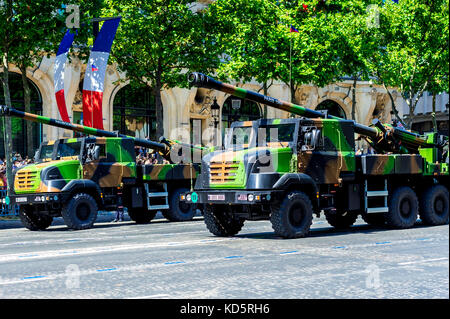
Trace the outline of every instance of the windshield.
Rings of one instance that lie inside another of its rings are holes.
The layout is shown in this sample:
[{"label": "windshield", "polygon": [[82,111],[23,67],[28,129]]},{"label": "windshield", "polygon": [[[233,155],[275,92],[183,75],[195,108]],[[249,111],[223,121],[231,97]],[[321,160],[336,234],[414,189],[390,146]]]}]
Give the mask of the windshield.
[{"label": "windshield", "polygon": [[233,126],[231,133],[228,133],[228,141],[226,149],[227,148],[234,148],[232,149],[241,148],[248,148],[251,143],[253,134],[253,127],[251,126],[235,126],[234,128]]},{"label": "windshield", "polygon": [[295,123],[288,123],[286,124],[273,124],[261,126],[258,129],[258,146],[279,147],[288,147],[290,143],[294,143],[295,131]]},{"label": "windshield", "polygon": [[56,157],[57,158],[77,156],[80,155],[81,146],[81,142],[74,142],[72,143],[59,143],[57,148]]},{"label": "windshield", "polygon": [[50,145],[42,145],[39,156],[39,160],[50,159],[52,158],[52,154],[54,149],[54,144]]},{"label": "windshield", "polygon": [[[47,160],[78,156],[80,155],[81,146],[81,142],[75,142],[67,143],[62,142],[49,145],[42,145],[40,151],[38,160],[44,161]],[[52,157],[55,147],[57,147],[55,157]]]}]

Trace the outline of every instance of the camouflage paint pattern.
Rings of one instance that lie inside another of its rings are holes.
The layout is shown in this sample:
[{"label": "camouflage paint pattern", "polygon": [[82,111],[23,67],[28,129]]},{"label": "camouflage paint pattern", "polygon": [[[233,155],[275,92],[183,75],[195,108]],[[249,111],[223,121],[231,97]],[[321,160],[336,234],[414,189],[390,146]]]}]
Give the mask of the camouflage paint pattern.
[{"label": "camouflage paint pattern", "polygon": [[100,153],[99,159],[97,160],[86,162],[83,166],[83,179],[89,179],[97,183],[101,187],[117,187],[121,185],[123,178],[136,178],[136,169],[134,145],[133,139],[123,138],[100,138],[89,138],[90,143],[95,143],[95,145],[99,145],[104,151]]},{"label": "camouflage paint pattern", "polygon": [[322,144],[314,149],[304,151],[299,149],[298,160],[298,172],[306,174],[312,177],[315,182],[321,184],[335,184],[340,182],[343,174],[347,173],[354,173],[356,168],[355,161],[355,146],[353,129],[351,121],[344,121],[324,119],[318,119],[314,120],[306,120],[302,121],[302,126],[307,125],[311,125],[320,130],[322,135]]},{"label": "camouflage paint pattern", "polygon": [[200,166],[197,164],[154,164],[150,165],[142,165],[142,181],[158,181],[179,180],[183,180],[196,179],[200,171]]},{"label": "camouflage paint pattern", "polygon": [[362,167],[363,169],[363,174],[368,175],[384,175],[407,174],[423,174],[423,159],[420,155],[398,154],[374,154],[372,155],[365,155],[361,156]]}]

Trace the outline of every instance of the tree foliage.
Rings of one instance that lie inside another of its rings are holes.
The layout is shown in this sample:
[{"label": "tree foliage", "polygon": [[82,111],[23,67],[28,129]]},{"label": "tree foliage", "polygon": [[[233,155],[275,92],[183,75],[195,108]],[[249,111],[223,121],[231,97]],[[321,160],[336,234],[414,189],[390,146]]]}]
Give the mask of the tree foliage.
[{"label": "tree foliage", "polygon": [[191,70],[208,72],[215,58],[213,55],[208,54],[208,39],[207,28],[203,24],[202,13],[193,11],[193,1],[183,0],[155,0],[151,1],[113,0],[108,0],[105,12],[110,15],[116,15],[120,14],[122,18],[112,50],[112,58],[118,65],[119,69],[125,72],[132,85],[147,85],[153,88],[156,104],[156,116],[157,120],[156,133],[157,137],[163,136],[163,106],[161,100],[161,90],[169,88],[187,86],[186,72]]}]

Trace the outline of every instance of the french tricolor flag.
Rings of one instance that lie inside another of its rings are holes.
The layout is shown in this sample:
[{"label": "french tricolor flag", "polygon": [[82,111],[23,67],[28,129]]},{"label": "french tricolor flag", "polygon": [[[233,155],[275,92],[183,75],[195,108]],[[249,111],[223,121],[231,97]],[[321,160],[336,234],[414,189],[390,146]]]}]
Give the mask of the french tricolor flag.
[{"label": "french tricolor flag", "polygon": [[83,124],[86,126],[93,127],[99,129],[103,129],[102,110],[102,102],[104,87],[104,82],[108,60],[112,44],[121,18],[119,17],[104,21],[101,29],[97,36],[90,54],[83,84]]},{"label": "french tricolor flag", "polygon": [[67,30],[62,40],[58,49],[54,65],[54,80],[55,94],[56,100],[60,115],[62,120],[66,122],[70,122],[68,114],[65,100],[64,81],[65,65],[67,58],[68,52],[74,40],[75,34],[70,31],[72,30]]}]

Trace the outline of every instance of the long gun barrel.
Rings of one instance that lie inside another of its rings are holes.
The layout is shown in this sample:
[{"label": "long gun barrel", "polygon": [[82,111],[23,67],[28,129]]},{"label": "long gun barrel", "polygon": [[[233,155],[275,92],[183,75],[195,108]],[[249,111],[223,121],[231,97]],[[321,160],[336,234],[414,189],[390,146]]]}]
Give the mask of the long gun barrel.
[{"label": "long gun barrel", "polygon": [[77,124],[74,124],[55,119],[50,118],[30,113],[24,112],[5,106],[0,106],[0,116],[9,116],[19,118],[30,121],[49,125],[82,133],[84,134],[102,137],[119,137],[130,138],[134,139],[135,145],[143,147],[152,149],[161,153],[162,154],[169,154],[170,150],[170,147],[163,143],[160,143],[144,139],[132,137],[125,135],[81,125]]},{"label": "long gun barrel", "polygon": [[[319,111],[313,110],[285,101],[280,100],[255,92],[224,83],[201,73],[195,72],[189,74],[188,79],[189,83],[193,86],[214,89],[237,97],[246,99],[263,104],[298,115],[309,118],[324,118],[342,120],[344,119],[332,115],[328,115]],[[419,147],[432,147],[437,146],[418,134],[410,132],[406,130],[388,125],[384,125],[380,123],[376,123],[374,127],[364,125],[354,122],[354,128],[355,132],[369,138],[374,146],[383,151],[391,151],[395,148],[397,149],[401,148],[406,152],[416,153]]]}]

